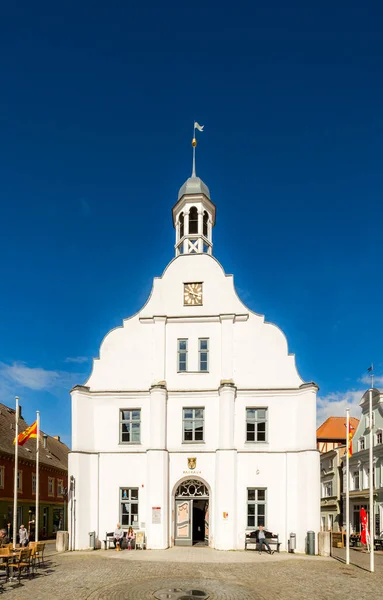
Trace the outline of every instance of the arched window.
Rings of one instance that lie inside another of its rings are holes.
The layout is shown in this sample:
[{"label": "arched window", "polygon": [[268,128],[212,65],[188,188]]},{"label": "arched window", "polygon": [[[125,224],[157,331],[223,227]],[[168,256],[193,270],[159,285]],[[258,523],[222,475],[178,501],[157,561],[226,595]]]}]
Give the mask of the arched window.
[{"label": "arched window", "polygon": [[203,234],[206,238],[208,235],[208,221],[209,217],[207,212],[205,211],[204,210],[203,217]]},{"label": "arched window", "polygon": [[182,212],[179,217],[179,232],[180,240],[184,235],[184,215]]},{"label": "arched window", "polygon": [[189,234],[197,234],[198,232],[198,212],[196,207],[191,207],[189,214]]}]

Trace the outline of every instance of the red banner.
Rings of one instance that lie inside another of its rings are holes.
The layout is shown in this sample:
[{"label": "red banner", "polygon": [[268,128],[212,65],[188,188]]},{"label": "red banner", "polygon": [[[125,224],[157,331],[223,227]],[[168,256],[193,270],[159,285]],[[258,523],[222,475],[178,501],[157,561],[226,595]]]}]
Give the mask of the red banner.
[{"label": "red banner", "polygon": [[362,544],[367,545],[367,539],[369,536],[367,528],[367,517],[366,510],[362,507],[360,510],[360,520],[362,528],[361,535],[361,542]]}]

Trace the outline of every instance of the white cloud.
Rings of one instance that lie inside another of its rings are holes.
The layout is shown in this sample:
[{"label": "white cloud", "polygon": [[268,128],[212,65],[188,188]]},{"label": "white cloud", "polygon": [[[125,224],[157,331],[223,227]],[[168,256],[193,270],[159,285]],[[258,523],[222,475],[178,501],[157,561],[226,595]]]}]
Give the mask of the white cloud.
[{"label": "white cloud", "polygon": [[317,397],[317,426],[321,425],[329,416],[346,416],[346,409],[350,408],[350,416],[360,418],[361,412],[359,404],[366,389],[361,390],[351,390],[344,392],[334,392],[322,397]]},{"label": "white cloud", "polygon": [[[362,383],[364,383],[369,389],[371,386],[371,375],[367,374],[366,374],[360,379],[358,380]],[[374,387],[383,386],[383,376],[374,376]]]},{"label": "white cloud", "polygon": [[27,388],[33,390],[54,392],[65,389],[69,391],[75,384],[83,381],[85,375],[77,373],[71,373],[64,371],[47,370],[39,367],[29,367],[24,363],[20,362],[16,362],[11,365],[0,362],[0,398],[5,398],[11,394],[16,393],[19,388]]},{"label": "white cloud", "polygon": [[33,368],[29,367],[23,363],[16,362],[11,365],[8,365],[4,363],[0,363],[0,376],[7,381],[19,384],[23,387],[26,387],[35,390],[42,390],[54,386],[60,377],[58,372],[46,370],[42,368]]},{"label": "white cloud", "polygon": [[80,364],[85,363],[89,361],[89,358],[84,356],[79,356],[77,357],[67,357],[65,360],[65,362],[70,363],[78,363]]}]

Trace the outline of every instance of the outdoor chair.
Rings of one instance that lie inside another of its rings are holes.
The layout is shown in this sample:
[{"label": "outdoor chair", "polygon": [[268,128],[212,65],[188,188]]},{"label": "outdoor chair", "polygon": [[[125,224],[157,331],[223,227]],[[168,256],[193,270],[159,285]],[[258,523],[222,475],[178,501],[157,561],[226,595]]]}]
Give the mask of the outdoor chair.
[{"label": "outdoor chair", "polygon": [[45,542],[33,542],[32,551],[32,556],[33,566],[37,565],[40,566],[44,566],[44,558]]},{"label": "outdoor chair", "polygon": [[17,570],[18,574],[18,581],[20,584],[21,572],[24,570],[28,570],[29,576],[31,576],[31,557],[32,549],[20,549],[22,550],[14,551],[9,564],[9,568],[13,570]]},{"label": "outdoor chair", "polygon": [[9,564],[11,556],[11,551],[9,547],[3,547],[1,548],[0,549],[0,577],[6,581],[9,579]]}]

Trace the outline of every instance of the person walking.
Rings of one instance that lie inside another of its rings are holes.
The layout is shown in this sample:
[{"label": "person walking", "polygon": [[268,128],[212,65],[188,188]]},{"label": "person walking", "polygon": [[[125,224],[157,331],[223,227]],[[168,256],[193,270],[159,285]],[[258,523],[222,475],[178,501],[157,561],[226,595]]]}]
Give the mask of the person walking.
[{"label": "person walking", "polygon": [[260,556],[262,553],[262,546],[265,545],[267,549],[269,554],[274,554],[274,551],[271,550],[270,546],[266,540],[264,529],[262,525],[259,526],[258,534],[259,552]]},{"label": "person walking", "polygon": [[29,541],[28,537],[28,533],[24,525],[23,524],[20,526],[19,533],[19,542],[21,547],[25,547],[27,546]]}]

